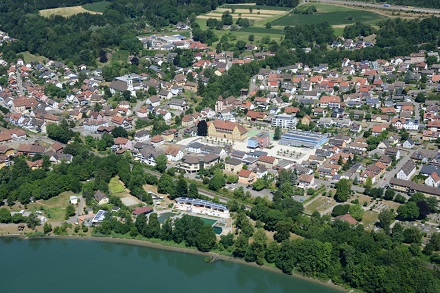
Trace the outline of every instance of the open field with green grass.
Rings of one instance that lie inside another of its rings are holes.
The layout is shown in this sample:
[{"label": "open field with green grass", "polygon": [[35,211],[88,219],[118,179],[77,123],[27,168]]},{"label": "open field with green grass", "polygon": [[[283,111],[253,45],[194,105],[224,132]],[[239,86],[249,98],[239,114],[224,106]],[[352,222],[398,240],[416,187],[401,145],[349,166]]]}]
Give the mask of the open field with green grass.
[{"label": "open field with green grass", "polygon": [[44,63],[42,62],[49,60],[46,57],[34,55],[27,51],[25,52],[18,53],[23,55],[23,59],[25,63],[29,63],[33,61],[36,61],[40,63]]},{"label": "open field with green grass", "polygon": [[256,5],[251,3],[247,3],[245,4],[226,4],[220,7],[222,8],[226,8],[233,9],[231,8],[240,9],[246,9],[248,12],[250,7],[253,11],[264,10],[287,11],[291,9],[290,7],[269,6]]},{"label": "open field with green grass", "polygon": [[[248,42],[248,38],[250,34],[254,34],[255,41],[259,41],[264,37],[269,36],[273,39],[277,40],[283,33],[283,28],[269,29],[264,28],[267,22],[272,22],[285,15],[292,9],[284,7],[260,6],[256,6],[249,3],[245,5],[225,5],[216,9],[216,10],[197,17],[197,22],[202,30],[207,30],[206,21],[210,18],[215,18],[220,20],[222,15],[225,11],[229,11],[233,18],[234,23],[240,17],[247,18],[252,22],[251,27],[243,28],[238,31],[232,32],[228,30],[213,30],[219,39],[226,34],[230,34],[235,37],[237,41],[240,40]],[[232,14],[232,8],[236,9]],[[252,14],[249,9],[252,8]],[[215,47],[216,43],[212,45]]]},{"label": "open field with green grass", "polygon": [[253,21],[252,25],[257,26],[261,26],[268,22],[271,22],[285,15],[291,9],[285,10],[281,10],[259,9],[261,10],[252,9],[252,11],[248,9],[242,9],[240,5],[240,8],[235,8],[234,12],[232,12],[232,9],[226,8],[219,8],[204,15],[196,17],[201,20],[205,20],[205,24],[207,19],[212,18],[218,19],[220,20],[223,13],[229,11],[233,18],[234,22],[240,17],[247,18],[251,21]]},{"label": "open field with green grass", "polygon": [[[74,193],[69,191],[70,192],[64,192],[59,195],[54,197],[47,200],[38,200],[32,203],[27,204],[27,210],[33,212],[37,211],[41,211],[47,216],[49,221],[65,221],[65,209],[69,204],[70,196],[76,195]],[[17,212],[23,209],[25,209],[23,205],[19,204],[15,204],[11,209],[11,211]]]},{"label": "open field with green grass", "polygon": [[82,9],[83,8],[89,11],[103,13],[110,4],[110,2],[106,1],[100,1],[102,2],[91,3],[87,3],[89,4],[82,5]]},{"label": "open field with green grass", "polygon": [[118,176],[117,176],[113,178],[112,178],[109,183],[109,190],[111,194],[116,194],[126,192],[125,188],[123,184],[120,180]]},{"label": "open field with green grass", "polygon": [[278,26],[282,27],[287,26],[291,26],[303,24],[315,24],[324,22],[328,22],[331,25],[346,25],[353,24],[357,22],[367,23],[373,25],[386,17],[373,12],[360,10],[341,6],[321,4],[313,4],[306,4],[303,6],[310,6],[312,5],[316,7],[318,12],[314,14],[295,14],[292,12],[272,22],[272,26]]},{"label": "open field with green grass", "polygon": [[111,61],[120,62],[125,62],[127,61],[129,56],[129,52],[125,50],[118,50],[112,54]]},{"label": "open field with green grass", "polygon": [[361,222],[364,226],[366,226],[370,225],[374,223],[378,220],[378,217],[379,213],[375,211],[370,211],[370,210],[365,212],[363,218]]},{"label": "open field with green grass", "polygon": [[74,7],[69,7],[57,8],[40,10],[39,13],[44,17],[49,17],[52,15],[56,15],[64,17],[69,17],[76,14],[82,13],[99,14],[103,14],[100,12],[96,12],[87,10],[80,6],[72,6]]}]

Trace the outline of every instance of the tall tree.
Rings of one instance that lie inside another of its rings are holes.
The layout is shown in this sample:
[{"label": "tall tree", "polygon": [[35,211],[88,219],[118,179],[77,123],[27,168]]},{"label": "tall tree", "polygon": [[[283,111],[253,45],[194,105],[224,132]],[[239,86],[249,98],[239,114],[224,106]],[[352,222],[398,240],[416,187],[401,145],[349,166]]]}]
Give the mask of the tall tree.
[{"label": "tall tree", "polygon": [[278,126],[276,127],[275,128],[273,139],[275,140],[279,140],[281,137],[281,128]]},{"label": "tall tree", "polygon": [[344,202],[348,200],[350,195],[351,187],[352,182],[350,180],[346,179],[341,179],[335,184],[336,190],[335,196],[335,200],[339,202]]},{"label": "tall tree", "polygon": [[163,173],[166,169],[167,167],[167,161],[168,163],[167,156],[164,154],[160,154],[156,159],[156,168],[159,172]]},{"label": "tall tree", "polygon": [[184,178],[180,178],[177,182],[176,187],[176,197],[187,197],[188,195],[188,188],[186,180]]},{"label": "tall tree", "polygon": [[189,186],[188,195],[188,197],[193,198],[198,198],[199,196],[199,194],[197,185],[193,182],[191,182]]},{"label": "tall tree", "polygon": [[207,124],[205,120],[201,120],[197,125],[197,135],[200,136],[207,136],[208,132],[208,128]]}]

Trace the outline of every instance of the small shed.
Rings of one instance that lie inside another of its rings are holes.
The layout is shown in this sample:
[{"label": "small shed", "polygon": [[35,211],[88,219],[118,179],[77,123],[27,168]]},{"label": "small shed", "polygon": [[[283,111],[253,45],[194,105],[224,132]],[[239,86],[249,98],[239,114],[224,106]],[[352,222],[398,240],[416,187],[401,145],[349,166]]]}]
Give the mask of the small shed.
[{"label": "small shed", "polygon": [[78,202],[78,198],[75,196],[70,196],[70,202],[71,204],[76,205]]}]

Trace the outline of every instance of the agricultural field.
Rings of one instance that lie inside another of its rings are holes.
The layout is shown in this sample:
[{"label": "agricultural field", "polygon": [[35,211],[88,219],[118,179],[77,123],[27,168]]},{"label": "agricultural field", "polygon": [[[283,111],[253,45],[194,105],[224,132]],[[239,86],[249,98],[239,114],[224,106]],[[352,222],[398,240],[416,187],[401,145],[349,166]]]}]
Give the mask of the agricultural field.
[{"label": "agricultural field", "polygon": [[[207,29],[206,22],[209,18],[221,19],[222,14],[227,11],[229,11],[233,17],[234,23],[240,17],[247,18],[252,22],[250,27],[241,29],[239,31],[231,32],[228,30],[214,30],[216,35],[220,38],[226,34],[230,34],[236,37],[236,40],[242,40],[247,42],[250,34],[254,35],[256,41],[268,36],[272,39],[276,39],[282,36],[283,32],[283,28],[269,29],[264,28],[267,22],[272,22],[285,15],[292,9],[292,8],[271,6],[262,6],[252,5],[251,3],[244,4],[224,5],[204,15],[197,16],[197,22],[203,31]],[[232,12],[233,8],[235,12]]]},{"label": "agricultural field", "polygon": [[270,22],[286,14],[289,11],[282,10],[258,9],[251,9],[235,8],[235,11],[233,13],[231,8],[218,8],[214,11],[212,11],[204,15],[198,16],[198,19],[205,19],[214,18],[220,20],[223,13],[229,11],[233,17],[234,21],[240,17],[244,18],[248,18],[249,20],[254,21],[254,25],[258,25],[262,23]]},{"label": "agricultural field", "polygon": [[83,8],[89,11],[94,12],[103,13],[110,4],[110,2],[106,1],[103,1],[94,3],[89,3],[81,6]]},{"label": "agricultural field", "polygon": [[100,14],[102,14],[102,12],[89,11],[80,6],[72,6],[74,7],[69,7],[57,8],[40,10],[39,13],[44,17],[49,17],[52,15],[67,17],[81,13]]},{"label": "agricultural field", "polygon": [[272,22],[272,27],[276,26],[279,27],[291,26],[303,24],[314,24],[326,22],[333,26],[343,26],[360,22],[373,25],[385,18],[385,17],[377,13],[340,6],[320,4],[313,3],[315,4],[306,4],[303,6],[309,6],[314,5],[317,9],[317,13],[313,14],[294,14],[293,11],[282,17]]}]

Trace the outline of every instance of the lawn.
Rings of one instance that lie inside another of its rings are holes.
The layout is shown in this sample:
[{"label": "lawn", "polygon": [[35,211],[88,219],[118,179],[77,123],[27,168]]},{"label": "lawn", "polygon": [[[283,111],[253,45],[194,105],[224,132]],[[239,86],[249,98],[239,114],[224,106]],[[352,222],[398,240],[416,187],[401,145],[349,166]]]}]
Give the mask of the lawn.
[{"label": "lawn", "polygon": [[109,190],[111,194],[115,194],[122,193],[126,191],[124,186],[122,182],[120,180],[118,176],[112,178],[109,183]]},{"label": "lawn", "polygon": [[111,61],[120,62],[127,62],[129,56],[129,52],[126,50],[117,50],[112,56]]},{"label": "lawn", "polygon": [[80,6],[74,6],[72,7],[68,7],[58,8],[39,10],[40,14],[44,17],[49,17],[52,15],[58,15],[64,17],[69,17],[76,14],[82,13],[99,14],[103,14],[100,12],[96,12],[87,10]]},{"label": "lawn", "polygon": [[378,217],[379,213],[375,211],[370,211],[370,210],[365,212],[362,220],[361,223],[366,227],[374,223],[378,220]]},{"label": "lawn", "polygon": [[81,7],[89,11],[101,13],[105,12],[105,11],[110,4],[110,2],[106,1],[100,1],[102,2],[91,3],[83,5]]},{"label": "lawn", "polygon": [[308,5],[313,5],[317,7],[318,13],[307,15],[290,13],[272,22],[272,26],[290,26],[302,24],[316,24],[324,22],[327,22],[332,25],[345,25],[352,24],[359,22],[374,24],[385,18],[385,17],[376,13],[340,6],[320,4],[314,4],[305,4]]},{"label": "lawn", "polygon": [[[65,210],[69,203],[70,196],[75,195],[74,193],[69,191],[70,192],[64,192],[57,196],[51,198],[47,200],[38,200],[35,202],[27,204],[27,211],[35,212],[36,211],[42,211],[47,217],[50,221],[63,221],[65,218]],[[11,208],[11,211],[19,211],[25,208],[21,204],[17,204]],[[40,208],[43,207],[43,210]]]},{"label": "lawn", "polygon": [[372,198],[368,196],[364,195],[358,195],[355,197],[359,200],[359,204],[363,205],[364,202],[367,202],[369,204]]},{"label": "lawn", "polygon": [[23,52],[16,54],[19,55],[19,54],[23,55],[23,59],[25,63],[30,63],[32,61],[36,61],[40,63],[44,63],[42,62],[47,61],[47,58],[43,56],[34,55],[27,51]]}]

